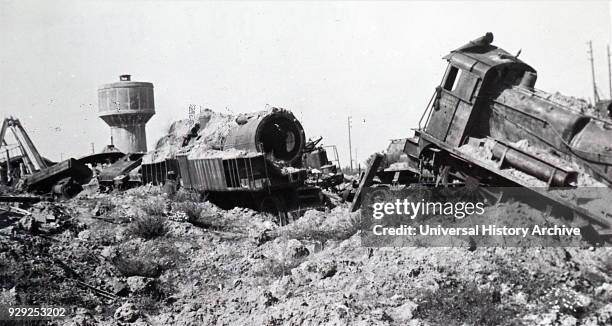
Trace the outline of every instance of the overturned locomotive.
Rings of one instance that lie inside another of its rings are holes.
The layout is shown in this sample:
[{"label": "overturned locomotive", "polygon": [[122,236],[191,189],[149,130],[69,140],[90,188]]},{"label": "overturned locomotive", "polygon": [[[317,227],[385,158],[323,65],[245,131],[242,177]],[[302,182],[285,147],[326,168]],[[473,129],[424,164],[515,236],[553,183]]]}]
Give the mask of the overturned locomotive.
[{"label": "overturned locomotive", "polygon": [[[600,235],[610,235],[612,223],[608,217],[612,212],[586,209],[579,204],[579,200],[564,193],[564,189],[586,186],[597,186],[608,191],[612,183],[612,121],[598,117],[590,111],[570,106],[557,95],[534,89],[537,76],[535,69],[504,50],[492,45],[493,35],[488,33],[445,55],[448,65],[440,84],[436,89],[421,119],[413,137],[393,141],[382,166],[374,167],[380,183],[389,185],[426,184],[434,186],[453,186],[457,185],[525,187],[526,191],[535,196],[570,209],[577,215],[595,226]],[[610,198],[599,197],[588,199],[609,202]],[[610,207],[603,202],[600,207]]]},{"label": "overturned locomotive", "polygon": [[193,123],[183,126],[184,137],[174,140],[177,150],[156,159],[151,159],[149,155],[145,156],[142,167],[144,180],[148,180],[149,171],[170,171],[168,161],[175,161],[183,187],[206,195],[208,200],[224,208],[240,206],[273,213],[279,217],[282,224],[288,222],[288,212],[298,211],[329,204],[320,187],[311,183],[311,172],[313,168],[327,167],[331,164],[325,155],[319,155],[324,149],[315,142],[307,141],[302,125],[290,111],[280,108],[272,108],[268,110],[235,116],[218,114],[211,111],[205,111]]}]

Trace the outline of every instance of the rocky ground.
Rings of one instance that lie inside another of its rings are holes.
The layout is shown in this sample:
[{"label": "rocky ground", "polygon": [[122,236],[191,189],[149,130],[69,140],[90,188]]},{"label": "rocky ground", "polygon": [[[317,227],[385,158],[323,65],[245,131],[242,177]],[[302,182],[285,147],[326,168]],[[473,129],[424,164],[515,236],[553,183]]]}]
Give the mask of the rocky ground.
[{"label": "rocky ground", "polygon": [[27,214],[3,213],[0,225],[0,304],[64,305],[71,308],[70,317],[52,323],[65,325],[460,325],[612,325],[612,249],[585,246],[581,248],[479,248],[473,251],[457,248],[366,248],[361,246],[358,229],[359,213],[350,214],[347,207],[340,206],[329,212],[307,211],[301,219],[280,228],[268,216],[245,209],[222,210],[190,194],[181,192],[171,201],[155,187],[142,187],[115,194],[84,194],[65,202],[53,204],[38,203]]}]

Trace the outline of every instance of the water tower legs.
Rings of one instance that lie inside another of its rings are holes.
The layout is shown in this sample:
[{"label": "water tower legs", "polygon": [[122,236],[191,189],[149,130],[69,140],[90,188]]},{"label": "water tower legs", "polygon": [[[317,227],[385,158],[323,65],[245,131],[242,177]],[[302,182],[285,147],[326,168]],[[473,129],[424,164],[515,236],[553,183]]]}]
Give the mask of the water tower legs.
[{"label": "water tower legs", "polygon": [[144,123],[140,124],[117,126],[111,126],[111,133],[113,141],[114,146],[124,153],[141,152],[146,152],[147,150],[145,124]]}]

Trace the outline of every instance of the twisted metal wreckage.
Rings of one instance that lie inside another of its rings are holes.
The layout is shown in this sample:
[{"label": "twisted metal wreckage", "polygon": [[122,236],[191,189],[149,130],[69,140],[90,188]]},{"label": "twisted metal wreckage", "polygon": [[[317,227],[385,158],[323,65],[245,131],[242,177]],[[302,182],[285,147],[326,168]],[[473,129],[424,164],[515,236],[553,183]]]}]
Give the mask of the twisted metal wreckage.
[{"label": "twisted metal wreckage", "polygon": [[[551,94],[535,89],[536,70],[505,50],[492,45],[493,35],[489,33],[445,55],[448,65],[440,84],[436,89],[412,137],[392,141],[385,155],[375,154],[368,169],[360,176],[358,189],[341,173],[334,148],[335,159],[328,159],[326,148],[319,145],[319,141],[307,141],[301,124],[290,111],[278,108],[237,116],[218,144],[211,144],[204,153],[193,150],[202,130],[209,128],[206,114],[201,116],[184,138],[179,151],[160,161],[142,163],[143,153],[122,153],[112,149],[76,160],[72,159],[46,167],[41,164],[37,172],[34,168],[25,179],[26,190],[42,193],[52,192],[69,196],[93,176],[84,164],[103,166],[97,178],[101,186],[118,188],[145,183],[164,183],[170,170],[186,189],[207,194],[209,199],[224,207],[243,206],[276,213],[281,223],[288,222],[287,212],[330,204],[322,189],[344,192],[344,199],[353,197],[352,210],[360,208],[362,190],[367,187],[392,188],[416,184],[434,187],[447,186],[504,186],[525,188],[527,193],[554,206],[560,206],[570,210],[576,218],[583,219],[596,236],[609,238],[612,234],[610,212],[589,208],[579,203],[583,199],[566,195],[568,189],[597,185],[608,191],[612,185],[612,120],[588,109],[581,109],[568,105]],[[29,158],[31,140],[23,147],[23,162],[40,160]],[[13,169],[11,158],[6,158],[6,165]],[[598,192],[599,199],[594,197],[587,200],[607,200]]]},{"label": "twisted metal wreckage", "polygon": [[[612,180],[612,121],[594,110],[577,108],[567,105],[551,94],[535,89],[537,75],[535,69],[504,50],[492,45],[493,33],[488,33],[445,55],[448,65],[440,84],[436,89],[420,120],[414,136],[392,141],[385,156],[377,153],[361,182],[352,210],[356,210],[360,204],[360,192],[364,187],[399,188],[414,184],[434,186],[471,186],[486,191],[486,187],[523,187],[527,195],[555,207],[561,207],[583,220],[593,236],[609,238],[612,234],[612,219],[608,202]],[[582,197],[588,191],[571,191],[578,188],[597,186],[597,190],[590,198]],[[587,201],[601,201],[603,209],[590,209],[581,203]],[[493,194],[499,200],[504,193]]]}]

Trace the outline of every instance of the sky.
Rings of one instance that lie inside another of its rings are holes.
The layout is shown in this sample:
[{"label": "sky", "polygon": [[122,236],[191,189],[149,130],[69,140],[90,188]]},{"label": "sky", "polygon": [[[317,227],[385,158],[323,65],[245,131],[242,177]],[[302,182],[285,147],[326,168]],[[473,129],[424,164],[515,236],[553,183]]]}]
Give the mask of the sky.
[{"label": "sky", "polygon": [[606,46],[611,40],[610,5],[603,1],[521,2],[517,1],[297,2],[101,1],[0,1],[0,118],[11,115],[19,118],[43,156],[56,160],[91,153],[92,142],[96,152],[111,141],[109,129],[97,115],[97,88],[103,84],[117,81],[120,74],[132,74],[132,80],[152,82],[155,88],[156,115],[147,123],[147,139],[150,150],[158,138],[165,134],[172,121],[187,118],[189,105],[194,104],[217,111],[238,113],[262,110],[268,105],[291,109],[301,121],[309,138],[323,136],[323,144],[337,145],[342,165],[348,165],[347,117],[352,116],[353,152],[357,162],[363,162],[371,153],[385,149],[390,139],[407,137],[415,127],[447,64],[441,59],[448,52],[489,31],[494,33],[496,45],[512,53],[522,50],[520,57],[538,71],[538,89],[586,98],[592,98],[592,85],[587,53],[587,41],[593,40],[597,83],[601,92],[608,97],[608,82]]}]

